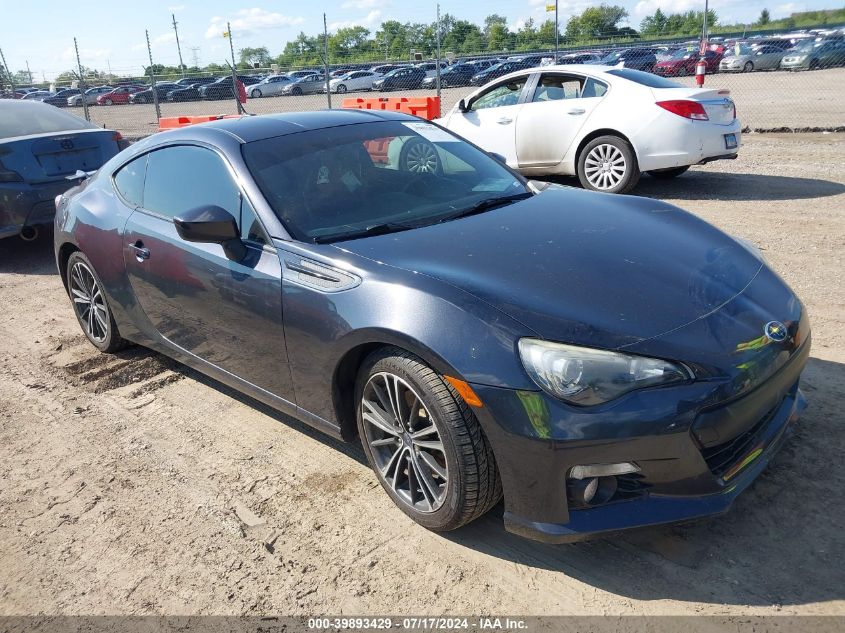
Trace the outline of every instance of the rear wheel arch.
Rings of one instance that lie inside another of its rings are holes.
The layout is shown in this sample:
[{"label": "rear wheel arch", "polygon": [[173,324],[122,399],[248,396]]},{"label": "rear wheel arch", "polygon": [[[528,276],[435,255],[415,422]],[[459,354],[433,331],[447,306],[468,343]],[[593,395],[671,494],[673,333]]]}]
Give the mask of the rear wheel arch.
[{"label": "rear wheel arch", "polygon": [[68,290],[66,276],[67,278],[67,265],[69,259],[73,253],[80,250],[75,244],[69,242],[65,242],[59,248],[57,260],[60,276],[64,285],[66,290]]},{"label": "rear wheel arch", "polygon": [[594,139],[604,136],[616,136],[628,143],[631,147],[639,164],[639,158],[636,146],[631,141],[626,135],[616,130],[608,128],[601,128],[593,131],[584,136],[579,142],[577,149],[574,156],[574,163],[577,169],[579,159],[585,147]]}]

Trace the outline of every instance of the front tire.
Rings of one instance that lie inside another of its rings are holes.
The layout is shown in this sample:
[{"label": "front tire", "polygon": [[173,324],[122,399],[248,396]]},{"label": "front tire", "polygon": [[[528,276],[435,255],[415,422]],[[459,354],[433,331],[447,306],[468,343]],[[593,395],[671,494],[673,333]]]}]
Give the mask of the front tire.
[{"label": "front tire", "polygon": [[105,99],[104,102],[105,105],[109,106],[113,105],[113,101],[110,99]]},{"label": "front tire", "polygon": [[751,72],[754,70],[754,66],[753,62],[749,61],[747,62],[746,62],[743,68],[743,72],[747,72],[745,73]]},{"label": "front tire", "polygon": [[253,90],[250,96],[252,98],[260,98],[263,96],[261,91],[260,89],[257,89]]},{"label": "front tire", "polygon": [[341,84],[337,86],[337,93],[342,94],[343,94],[347,92],[347,87],[343,84]]},{"label": "front tire", "polygon": [[357,380],[356,393],[358,427],[365,453],[380,483],[397,506],[417,523],[431,530],[442,531],[457,529],[488,512],[502,497],[501,484],[491,448],[475,415],[452,386],[417,357],[401,349],[388,347],[374,353],[366,359]]},{"label": "front tire", "polygon": [[630,144],[620,137],[607,135],[599,137],[589,142],[582,150],[578,157],[577,174],[582,186],[587,189],[608,193],[626,193],[635,187],[640,177],[640,172],[634,151]]},{"label": "front tire", "polygon": [[653,170],[646,173],[657,179],[666,180],[677,177],[685,173],[689,168],[689,166],[682,166],[684,167],[668,168],[669,169]]},{"label": "front tire", "polygon": [[66,283],[76,317],[86,337],[96,348],[105,353],[113,353],[127,346],[127,341],[121,337],[106,299],[102,283],[88,258],[80,251],[76,251],[69,257],[66,268]]},{"label": "front tire", "polygon": [[296,87],[291,90],[291,94],[295,96],[302,96],[303,92],[301,88],[297,87]]}]

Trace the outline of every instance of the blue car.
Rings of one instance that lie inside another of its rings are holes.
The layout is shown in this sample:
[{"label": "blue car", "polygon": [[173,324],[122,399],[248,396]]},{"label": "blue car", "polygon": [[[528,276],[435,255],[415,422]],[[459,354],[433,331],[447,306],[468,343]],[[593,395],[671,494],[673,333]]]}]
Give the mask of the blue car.
[{"label": "blue car", "polygon": [[100,128],[78,117],[38,101],[0,100],[0,238],[18,235],[28,240],[36,238],[40,226],[52,224],[55,212],[54,198],[76,184],[67,179],[78,171],[90,172],[98,169],[122,149],[122,138],[117,132]]},{"label": "blue car", "polygon": [[432,123],[398,113],[336,110],[229,119],[150,136],[111,159],[98,173],[58,200],[54,235],[57,264],[81,328],[93,346],[109,354],[132,342],[152,348],[335,437],[360,442],[379,482],[398,507],[424,527],[440,531],[460,528],[504,500],[504,526],[514,533],[549,542],[566,542],[627,528],[693,519],[726,511],[776,454],[805,403],[797,384],[811,347],[808,316],[800,301],[751,245],[734,239],[689,213],[655,200],[601,194],[526,181],[492,156]]}]

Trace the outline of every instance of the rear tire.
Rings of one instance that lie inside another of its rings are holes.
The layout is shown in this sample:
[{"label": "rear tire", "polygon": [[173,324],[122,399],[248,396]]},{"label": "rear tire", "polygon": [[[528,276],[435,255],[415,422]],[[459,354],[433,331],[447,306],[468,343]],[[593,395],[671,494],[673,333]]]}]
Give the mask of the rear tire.
[{"label": "rear tire", "polygon": [[69,257],[66,268],[66,284],[76,317],[87,339],[100,351],[106,353],[113,353],[127,346],[128,342],[121,337],[104,292],[102,283],[89,259],[81,251],[76,251]]},{"label": "rear tire", "polygon": [[485,514],[502,498],[502,488],[492,450],[475,415],[452,386],[417,357],[399,348],[387,347],[372,354],[366,359],[356,382],[357,422],[365,454],[381,485],[399,508],[420,525],[435,531],[454,530]]},{"label": "rear tire", "polygon": [[672,168],[648,171],[647,173],[654,178],[662,180],[668,180],[679,176],[683,174],[688,170],[690,166],[685,166],[681,167]]},{"label": "rear tire", "polygon": [[590,190],[608,193],[622,194],[626,193],[635,187],[641,176],[635,154],[630,144],[620,137],[608,135],[595,138],[584,147],[578,156],[577,169],[577,175],[583,187]]}]

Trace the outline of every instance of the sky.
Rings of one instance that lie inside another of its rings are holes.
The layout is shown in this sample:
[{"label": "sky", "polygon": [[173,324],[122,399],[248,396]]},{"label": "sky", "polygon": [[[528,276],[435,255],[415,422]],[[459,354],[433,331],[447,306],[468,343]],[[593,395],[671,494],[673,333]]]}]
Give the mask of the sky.
[{"label": "sky", "polygon": [[[83,65],[120,74],[138,74],[148,62],[144,29],[149,29],[154,63],[178,65],[178,56],[171,19],[173,13],[178,23],[183,62],[189,66],[194,65],[194,54],[200,66],[213,62],[220,63],[229,58],[229,43],[222,35],[227,21],[231,22],[235,48],[266,46],[274,57],[301,31],[311,35],[322,31],[325,11],[330,32],[344,26],[361,25],[375,31],[382,21],[389,19],[417,22],[435,22],[436,2],[432,0],[332,0],[297,2],[274,2],[267,0],[134,0],[71,0],[0,0],[0,47],[12,71],[25,70],[28,63],[34,77],[50,79],[75,66],[74,41],[76,36]],[[440,12],[481,24],[486,15],[496,13],[505,16],[514,30],[530,17],[539,23],[555,14],[545,12],[546,0],[440,0]],[[757,19],[762,8],[768,8],[774,20],[794,12],[842,6],[840,0],[808,0],[804,3],[763,0],[710,0],[710,7],[715,9],[723,22],[751,23]],[[641,20],[659,7],[667,13],[703,9],[703,0],[607,0],[612,4],[622,4],[630,12],[629,25],[637,29]],[[597,4],[600,0],[559,1],[561,30],[569,16]]]}]

